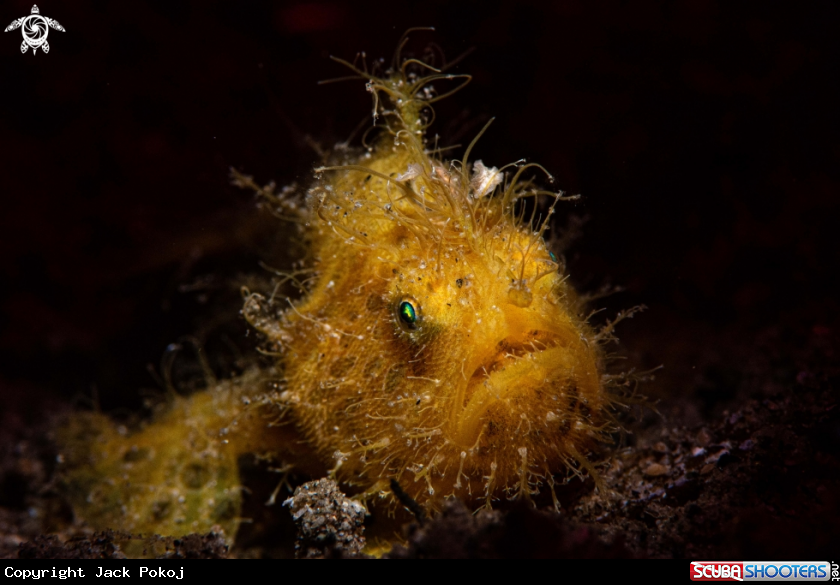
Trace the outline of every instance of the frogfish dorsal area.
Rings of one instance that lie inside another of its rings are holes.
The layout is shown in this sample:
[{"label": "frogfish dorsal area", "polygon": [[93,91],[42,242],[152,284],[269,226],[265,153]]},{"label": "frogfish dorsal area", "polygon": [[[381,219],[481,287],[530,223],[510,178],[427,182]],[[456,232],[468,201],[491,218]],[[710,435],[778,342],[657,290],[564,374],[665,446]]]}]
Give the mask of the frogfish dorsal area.
[{"label": "frogfish dorsal area", "polygon": [[290,298],[245,290],[242,315],[262,337],[270,363],[238,379],[221,382],[176,404],[167,413],[133,434],[115,433],[98,417],[96,425],[68,426],[64,439],[73,463],[65,475],[67,488],[82,502],[76,510],[97,527],[127,518],[133,530],[171,534],[198,532],[220,523],[231,537],[237,531],[240,482],[235,461],[241,454],[256,453],[310,473],[328,473],[372,505],[395,506],[389,487],[393,479],[421,505],[434,512],[447,497],[457,497],[476,508],[502,498],[525,497],[568,476],[595,472],[589,455],[614,432],[613,402],[602,344],[610,332],[597,331],[586,322],[586,311],[562,266],[545,242],[553,212],[570,197],[538,187],[542,166],[520,162],[496,167],[470,158],[475,140],[458,159],[447,159],[425,136],[434,102],[445,93],[443,83],[460,83],[463,78],[412,59],[379,76],[353,68],[375,98],[376,139],[365,149],[338,148],[296,204],[285,206],[303,228],[308,251],[303,261],[311,275],[300,297]]}]

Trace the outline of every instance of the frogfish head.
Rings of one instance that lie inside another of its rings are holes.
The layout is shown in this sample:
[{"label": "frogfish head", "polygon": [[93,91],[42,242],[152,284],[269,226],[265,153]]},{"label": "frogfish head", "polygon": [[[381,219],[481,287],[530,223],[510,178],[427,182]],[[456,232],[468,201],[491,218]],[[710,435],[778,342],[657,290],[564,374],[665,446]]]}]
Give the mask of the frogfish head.
[{"label": "frogfish head", "polygon": [[[582,314],[583,307],[556,256],[547,249],[544,238],[555,204],[566,197],[538,189],[522,174],[539,165],[517,163],[500,169],[468,160],[472,144],[461,161],[446,161],[424,143],[420,97],[408,95],[392,126],[375,148],[355,154],[344,152],[334,165],[316,169],[318,177],[306,196],[311,262],[316,275],[305,296],[268,320],[265,299],[253,294],[246,303],[245,316],[278,346],[285,388],[281,398],[298,428],[343,481],[371,495],[386,491],[389,480],[396,479],[410,496],[434,509],[449,495],[488,502],[503,495],[530,495],[541,482],[553,486],[554,476],[594,471],[587,454],[614,429],[608,414],[612,401],[603,381],[604,357],[596,334]],[[522,205],[523,199],[551,196],[551,206]],[[393,93],[401,81],[397,78],[373,80]],[[523,209],[534,211],[530,221],[523,220]]]}]

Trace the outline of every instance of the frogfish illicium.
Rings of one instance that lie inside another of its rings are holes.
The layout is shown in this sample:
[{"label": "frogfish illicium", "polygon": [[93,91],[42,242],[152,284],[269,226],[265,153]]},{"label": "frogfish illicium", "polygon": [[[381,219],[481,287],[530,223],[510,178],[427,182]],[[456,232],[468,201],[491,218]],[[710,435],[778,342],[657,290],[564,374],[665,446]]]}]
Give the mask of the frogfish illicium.
[{"label": "frogfish illicium", "polygon": [[528,498],[540,488],[554,492],[555,483],[573,475],[597,475],[591,454],[615,432],[616,377],[606,374],[604,342],[610,339],[614,321],[597,330],[587,322],[587,307],[570,284],[562,262],[544,241],[556,203],[573,198],[538,188],[530,174],[544,169],[521,161],[497,168],[470,158],[479,134],[459,159],[450,160],[426,137],[434,103],[448,94],[445,83],[461,84],[468,76],[446,73],[418,60],[397,58],[392,69],[377,75],[352,67],[374,97],[375,140],[369,148],[336,149],[329,164],[315,169],[315,178],[303,196],[268,195],[271,205],[303,227],[309,281],[301,297],[294,299],[244,290],[243,316],[263,337],[263,351],[273,362],[174,401],[167,410],[140,429],[130,433],[101,414],[79,415],[61,431],[64,488],[78,516],[93,526],[176,536],[221,527],[232,540],[239,525],[242,488],[236,459],[250,452],[316,477],[329,474],[368,505],[397,507],[390,481],[432,514],[451,496],[475,508],[503,498]]}]

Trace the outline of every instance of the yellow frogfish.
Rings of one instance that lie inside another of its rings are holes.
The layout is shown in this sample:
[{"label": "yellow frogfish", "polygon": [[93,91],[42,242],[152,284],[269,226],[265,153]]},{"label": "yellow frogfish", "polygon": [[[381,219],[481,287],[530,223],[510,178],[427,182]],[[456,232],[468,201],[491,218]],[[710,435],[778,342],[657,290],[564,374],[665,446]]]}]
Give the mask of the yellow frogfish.
[{"label": "yellow frogfish", "polygon": [[606,375],[604,340],[610,338],[613,323],[598,331],[587,323],[584,303],[569,283],[565,268],[544,241],[555,203],[569,197],[539,189],[528,175],[542,166],[520,162],[497,168],[470,159],[475,139],[459,160],[447,160],[425,134],[444,82],[462,83],[467,76],[445,73],[413,58],[379,76],[355,69],[373,95],[377,141],[358,152],[338,148],[328,166],[316,168],[314,183],[297,203],[271,194],[273,204],[304,226],[310,282],[298,300],[244,290],[243,316],[264,338],[264,351],[275,363],[174,400],[167,410],[133,433],[98,414],[80,415],[61,430],[64,488],[78,516],[92,526],[176,536],[221,527],[232,541],[240,520],[241,490],[237,458],[251,453],[317,476],[328,474],[370,505],[397,505],[390,481],[433,514],[447,498],[456,497],[473,507],[489,505],[496,499],[531,496],[541,486],[554,490],[555,481],[575,475],[596,475],[590,454],[616,430],[614,377]]}]

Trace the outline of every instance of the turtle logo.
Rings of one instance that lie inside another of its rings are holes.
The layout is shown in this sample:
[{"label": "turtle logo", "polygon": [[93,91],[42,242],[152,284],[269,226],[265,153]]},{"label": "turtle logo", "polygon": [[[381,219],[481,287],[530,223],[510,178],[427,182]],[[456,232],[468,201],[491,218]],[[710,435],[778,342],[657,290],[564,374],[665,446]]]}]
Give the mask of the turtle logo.
[{"label": "turtle logo", "polygon": [[49,27],[65,33],[65,29],[55,20],[40,15],[37,5],[33,5],[30,16],[20,18],[14,21],[6,28],[4,32],[8,32],[22,27],[23,41],[20,48],[22,53],[25,53],[30,46],[34,55],[39,47],[44,53],[48,53],[50,48],[47,39]]}]

